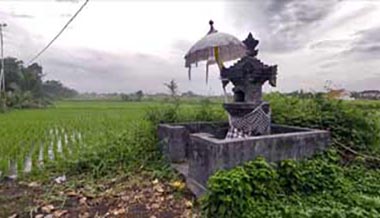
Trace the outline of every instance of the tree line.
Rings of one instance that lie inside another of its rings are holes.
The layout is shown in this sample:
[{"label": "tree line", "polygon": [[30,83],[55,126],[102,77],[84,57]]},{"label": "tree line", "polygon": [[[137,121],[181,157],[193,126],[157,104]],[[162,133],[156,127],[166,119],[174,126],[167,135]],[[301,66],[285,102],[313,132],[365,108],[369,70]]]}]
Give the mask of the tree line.
[{"label": "tree line", "polygon": [[52,80],[43,81],[44,75],[42,66],[36,63],[27,66],[26,67],[22,61],[14,57],[8,57],[4,59],[5,87],[5,91],[1,95],[1,103],[2,107],[13,108],[35,108],[47,106],[49,104],[54,100],[75,96],[79,93],[75,90],[64,86],[60,81]]}]

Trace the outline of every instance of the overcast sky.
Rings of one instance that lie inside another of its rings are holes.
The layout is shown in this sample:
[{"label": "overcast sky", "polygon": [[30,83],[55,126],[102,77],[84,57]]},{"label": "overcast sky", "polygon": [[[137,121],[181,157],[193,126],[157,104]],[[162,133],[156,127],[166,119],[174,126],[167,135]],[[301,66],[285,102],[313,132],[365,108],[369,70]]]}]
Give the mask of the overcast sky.
[{"label": "overcast sky", "polygon": [[[132,92],[141,89],[147,92],[161,92],[165,90],[163,83],[173,79],[178,81],[181,91],[191,91],[210,95],[222,93],[216,65],[212,67],[209,84],[205,85],[205,65],[201,64],[192,70],[192,81],[187,80],[187,70],[184,66],[184,56],[188,49],[209,30],[208,21],[213,18],[215,28],[222,32],[230,33],[243,40],[251,32],[259,41],[259,57],[265,64],[278,64],[278,87],[274,89],[265,84],[265,90],[291,91],[300,89],[313,90],[322,90],[326,80],[331,80],[336,88],[345,88],[351,90],[380,89],[380,0],[264,0],[196,1],[110,0],[91,0],[86,7],[53,45],[36,61],[43,66],[47,79],[61,80],[65,84],[80,91],[113,92]],[[8,24],[4,31],[5,52],[6,56],[14,56],[27,62],[48,43],[77,10],[83,4],[83,0],[74,1],[38,0],[0,0],[0,21]]]}]

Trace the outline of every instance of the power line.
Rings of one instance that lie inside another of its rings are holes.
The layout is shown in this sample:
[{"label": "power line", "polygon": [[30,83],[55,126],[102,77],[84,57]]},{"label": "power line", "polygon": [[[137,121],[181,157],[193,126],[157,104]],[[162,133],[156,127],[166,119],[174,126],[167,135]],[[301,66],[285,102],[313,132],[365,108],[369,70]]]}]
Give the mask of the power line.
[{"label": "power line", "polygon": [[7,26],[7,24],[5,23],[0,23],[0,48],[1,52],[0,53],[1,63],[0,80],[0,92],[3,91],[5,91],[5,78],[4,63],[4,59],[3,42],[3,35],[2,28]]},{"label": "power line", "polygon": [[89,1],[90,0],[86,0],[84,3],[74,15],[68,21],[60,31],[45,47],[36,55],[30,60],[28,64],[29,64],[36,60],[41,54],[47,50],[50,46],[64,31],[69,25],[76,17],[82,10],[87,4]]}]

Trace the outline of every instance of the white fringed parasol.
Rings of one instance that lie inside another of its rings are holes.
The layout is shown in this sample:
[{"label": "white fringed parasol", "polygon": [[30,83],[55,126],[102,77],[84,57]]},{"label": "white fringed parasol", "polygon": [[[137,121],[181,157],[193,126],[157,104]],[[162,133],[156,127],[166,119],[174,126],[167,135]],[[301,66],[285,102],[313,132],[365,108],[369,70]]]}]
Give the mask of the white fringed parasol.
[{"label": "white fringed parasol", "polygon": [[185,67],[189,68],[188,75],[191,80],[191,65],[194,64],[197,66],[198,62],[206,61],[206,84],[208,81],[208,71],[209,65],[217,63],[220,70],[223,68],[223,62],[234,60],[243,57],[247,53],[246,47],[241,41],[234,36],[226,33],[221,33],[214,29],[213,25],[213,21],[210,21],[210,31],[201,39],[194,44],[190,49],[185,56]]}]

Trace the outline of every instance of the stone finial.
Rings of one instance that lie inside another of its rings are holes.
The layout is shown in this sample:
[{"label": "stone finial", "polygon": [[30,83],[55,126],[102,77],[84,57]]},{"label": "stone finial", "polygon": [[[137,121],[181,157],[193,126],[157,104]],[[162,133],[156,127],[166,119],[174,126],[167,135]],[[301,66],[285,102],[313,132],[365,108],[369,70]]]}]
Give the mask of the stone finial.
[{"label": "stone finial", "polygon": [[213,25],[214,23],[211,19],[209,22],[210,28],[209,33],[208,31],[207,35],[214,33],[218,32],[217,31],[214,27]]},{"label": "stone finial", "polygon": [[258,52],[258,48],[257,50],[256,48],[259,43],[259,41],[253,38],[252,34],[250,32],[248,36],[244,41],[242,42],[246,45],[248,53],[248,56],[252,56],[253,57],[257,56]]}]

